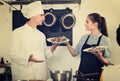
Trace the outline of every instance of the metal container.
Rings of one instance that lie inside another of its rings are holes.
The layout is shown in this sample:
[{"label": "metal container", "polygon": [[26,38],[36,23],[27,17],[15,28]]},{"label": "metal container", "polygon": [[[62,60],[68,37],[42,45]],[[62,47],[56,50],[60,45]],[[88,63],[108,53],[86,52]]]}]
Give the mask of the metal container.
[{"label": "metal container", "polygon": [[54,81],[71,81],[72,74],[72,70],[70,71],[65,71],[67,70],[62,71],[56,70],[58,71],[52,72],[50,69],[50,75],[53,80]]}]

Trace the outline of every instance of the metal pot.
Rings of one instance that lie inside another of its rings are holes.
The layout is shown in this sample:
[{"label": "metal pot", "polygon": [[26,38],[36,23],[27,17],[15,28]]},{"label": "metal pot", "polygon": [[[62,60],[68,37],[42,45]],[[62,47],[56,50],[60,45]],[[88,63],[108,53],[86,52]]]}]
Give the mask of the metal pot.
[{"label": "metal pot", "polygon": [[54,81],[70,81],[72,76],[72,70],[70,71],[63,70],[63,71],[58,70],[54,72],[53,73],[50,69],[50,75],[53,80]]},{"label": "metal pot", "polygon": [[55,24],[57,20],[56,14],[55,14],[53,9],[51,8],[48,13],[47,11],[45,14],[45,21],[42,23],[47,27],[52,27],[54,24],[55,26]]},{"label": "metal pot", "polygon": [[60,19],[60,22],[63,28],[66,29],[72,29],[70,28],[74,27],[75,23],[76,23],[76,19],[73,13],[68,13],[64,14]]}]

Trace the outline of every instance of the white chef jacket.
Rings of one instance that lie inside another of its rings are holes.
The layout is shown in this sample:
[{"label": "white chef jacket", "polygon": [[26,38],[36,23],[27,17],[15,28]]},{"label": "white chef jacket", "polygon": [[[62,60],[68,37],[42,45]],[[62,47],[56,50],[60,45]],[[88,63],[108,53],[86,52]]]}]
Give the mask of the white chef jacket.
[{"label": "white chef jacket", "polygon": [[52,56],[52,53],[50,49],[48,47],[47,49],[46,43],[46,39],[44,34],[37,29],[35,27],[34,29],[32,28],[27,24],[25,24],[25,25],[14,30],[12,34],[12,38],[10,47],[10,51],[9,52],[12,64],[12,75],[14,80],[28,80],[32,79],[37,80],[46,80],[47,78],[46,64],[45,62],[39,63],[29,62],[28,64],[28,59],[31,54],[33,54],[37,59],[42,60],[46,60],[44,59]]}]

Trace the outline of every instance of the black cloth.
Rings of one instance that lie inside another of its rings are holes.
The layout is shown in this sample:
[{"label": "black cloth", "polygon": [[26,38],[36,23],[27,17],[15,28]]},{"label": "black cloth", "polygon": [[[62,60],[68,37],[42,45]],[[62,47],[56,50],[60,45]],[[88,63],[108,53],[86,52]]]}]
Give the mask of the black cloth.
[{"label": "black cloth", "polygon": [[4,73],[0,73],[0,81],[12,81],[12,77],[11,68],[10,66],[5,66],[7,65],[0,67],[1,68],[5,68],[5,72]]},{"label": "black cloth", "polygon": [[[102,34],[99,38],[97,44],[93,45],[88,45],[87,42],[90,36],[91,35],[89,35],[86,40],[82,48],[81,53],[81,62],[79,67],[79,71],[80,71],[82,72],[80,73],[77,74],[80,75],[81,75],[81,73],[84,75],[85,74],[99,73],[99,75],[90,76],[86,76],[83,78],[89,79],[87,78],[91,79],[89,78],[98,79],[97,81],[99,81],[100,75],[102,71],[102,68],[100,68],[104,66],[103,65],[97,57],[89,52],[86,52],[82,50],[93,46],[99,46],[101,40]],[[78,80],[76,81],[86,81],[84,80],[76,79]]]},{"label": "black cloth", "polygon": [[120,26],[119,26],[116,31],[116,39],[119,46],[120,46]]}]

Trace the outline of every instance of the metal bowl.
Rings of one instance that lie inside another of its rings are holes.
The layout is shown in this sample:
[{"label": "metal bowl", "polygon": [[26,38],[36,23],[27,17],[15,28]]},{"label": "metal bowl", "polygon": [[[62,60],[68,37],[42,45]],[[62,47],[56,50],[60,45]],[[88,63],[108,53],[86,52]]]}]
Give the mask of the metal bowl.
[{"label": "metal bowl", "polygon": [[72,76],[72,72],[70,71],[64,71],[66,70],[62,71],[56,70],[58,71],[53,72],[55,73],[50,73],[51,77],[53,80],[54,81],[70,81]]}]

